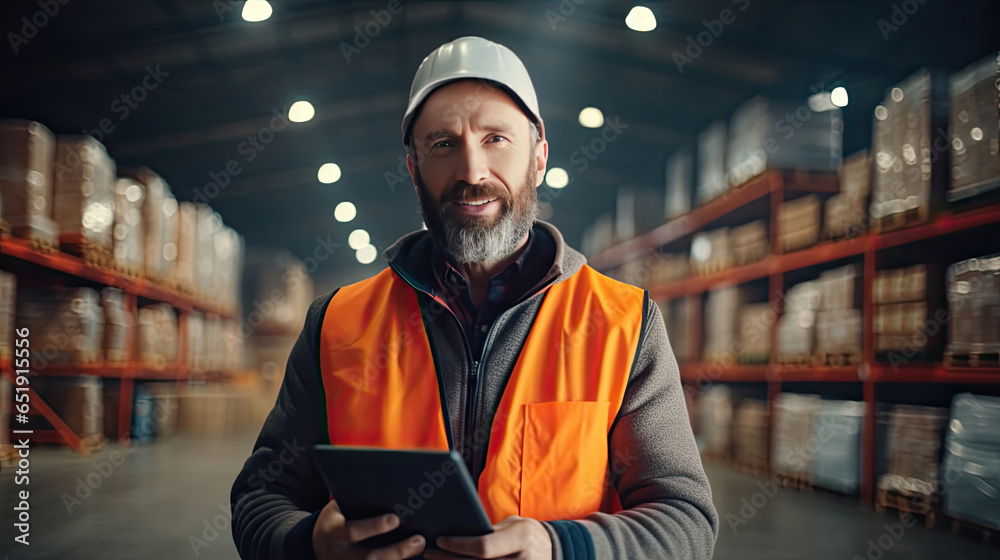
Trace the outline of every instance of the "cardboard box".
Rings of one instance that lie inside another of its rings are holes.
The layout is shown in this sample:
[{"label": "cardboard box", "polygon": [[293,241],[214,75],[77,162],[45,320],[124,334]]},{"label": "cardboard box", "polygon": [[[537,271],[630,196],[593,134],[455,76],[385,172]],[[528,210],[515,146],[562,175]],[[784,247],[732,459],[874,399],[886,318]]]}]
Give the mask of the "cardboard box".
[{"label": "cardboard box", "polygon": [[779,225],[778,236],[784,252],[790,252],[802,249],[815,244],[819,240],[820,222],[820,200],[814,195],[809,195],[798,199],[782,203],[779,208]]},{"label": "cardboard box", "polygon": [[757,220],[732,229],[730,236],[732,246],[733,262],[737,267],[759,261],[768,256],[769,250],[767,227],[763,220]]}]

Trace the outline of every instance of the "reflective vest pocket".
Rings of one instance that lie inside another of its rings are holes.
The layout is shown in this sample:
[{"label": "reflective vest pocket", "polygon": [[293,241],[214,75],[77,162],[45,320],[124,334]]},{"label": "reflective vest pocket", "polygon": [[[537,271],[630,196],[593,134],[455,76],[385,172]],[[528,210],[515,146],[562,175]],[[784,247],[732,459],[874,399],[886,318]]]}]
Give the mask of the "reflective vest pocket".
[{"label": "reflective vest pocket", "polygon": [[608,464],[608,423],[610,402],[561,401],[525,404],[520,506],[520,515],[540,520],[575,519],[599,510],[607,487],[605,483]]}]

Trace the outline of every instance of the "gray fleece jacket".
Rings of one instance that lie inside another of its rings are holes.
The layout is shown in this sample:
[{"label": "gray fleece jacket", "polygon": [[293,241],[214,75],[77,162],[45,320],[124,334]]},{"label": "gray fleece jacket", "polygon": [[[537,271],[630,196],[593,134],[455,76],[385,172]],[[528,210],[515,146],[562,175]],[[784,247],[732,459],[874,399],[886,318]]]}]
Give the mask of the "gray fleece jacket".
[{"label": "gray fleece jacket", "polygon": [[[718,530],[718,517],[689,422],[678,369],[659,309],[647,296],[640,344],[621,408],[608,438],[609,474],[625,511],[615,514],[594,513],[581,520],[544,522],[553,542],[554,558],[710,559]],[[304,327],[291,353],[278,399],[231,491],[233,537],[242,559],[315,558],[310,542],[315,520],[330,496],[308,452],[314,444],[328,443],[327,414],[317,352],[323,316],[336,290],[316,299],[310,307]],[[547,276],[496,318],[482,356],[483,376],[470,382],[471,363],[462,327],[452,313],[427,297],[425,324],[437,357],[453,438],[475,480],[482,472],[486,448],[471,435],[488,431],[506,382],[542,302],[547,287],[571,276],[585,264],[585,257],[565,244],[556,227],[538,220],[533,231],[542,242],[554,247],[555,257]],[[406,235],[383,253],[391,267],[419,291],[432,292],[433,274],[429,268],[432,241],[426,230]],[[474,410],[473,418],[465,418],[468,410]]]}]

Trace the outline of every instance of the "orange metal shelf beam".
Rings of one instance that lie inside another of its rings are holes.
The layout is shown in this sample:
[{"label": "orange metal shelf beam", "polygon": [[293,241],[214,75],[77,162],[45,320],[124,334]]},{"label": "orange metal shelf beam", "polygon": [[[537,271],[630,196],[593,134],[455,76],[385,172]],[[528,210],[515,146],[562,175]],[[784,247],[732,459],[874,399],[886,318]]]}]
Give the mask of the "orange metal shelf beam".
[{"label": "orange metal shelf beam", "polygon": [[52,270],[109,286],[120,288],[124,291],[145,298],[166,303],[183,310],[197,310],[218,315],[225,318],[235,318],[236,314],[231,311],[197,301],[185,294],[151,282],[145,279],[137,279],[126,277],[112,270],[93,267],[86,264],[80,258],[60,252],[48,253],[41,253],[33,249],[28,241],[3,235],[0,239],[0,254],[5,255]]},{"label": "orange metal shelf beam", "polygon": [[604,269],[620,265],[636,252],[646,249],[653,249],[701,231],[709,224],[756,200],[760,199],[781,188],[789,191],[804,192],[837,192],[839,188],[839,177],[834,175],[799,173],[776,170],[769,170],[746,183],[729,191],[683,215],[669,221],[665,224],[650,232],[619,244],[606,250],[592,260],[590,264],[597,269]]}]

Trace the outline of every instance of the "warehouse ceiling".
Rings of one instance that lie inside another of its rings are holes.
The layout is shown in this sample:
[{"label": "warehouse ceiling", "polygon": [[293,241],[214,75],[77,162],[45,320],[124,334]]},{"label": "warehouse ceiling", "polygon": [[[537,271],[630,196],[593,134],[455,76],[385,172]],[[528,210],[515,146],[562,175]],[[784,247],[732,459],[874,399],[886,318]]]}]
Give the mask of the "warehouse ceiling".
[{"label": "warehouse ceiling", "polygon": [[[229,224],[245,235],[249,245],[286,247],[299,257],[325,256],[316,272],[320,291],[373,274],[382,264],[360,265],[346,243],[352,229],[365,228],[379,251],[422,223],[403,161],[398,127],[413,74],[423,57],[439,45],[462,35],[479,35],[507,45],[523,59],[535,83],[550,144],[550,165],[566,168],[573,184],[558,191],[543,187],[551,204],[551,219],[577,248],[584,228],[613,208],[618,187],[663,189],[665,159],[676,148],[691,143],[699,131],[757,93],[804,102],[813,91],[845,86],[851,98],[845,114],[845,152],[869,146],[871,112],[888,87],[923,65],[956,70],[1000,47],[1000,1],[872,1],[684,0],[645,3],[657,17],[657,29],[645,34],[628,29],[623,22],[633,4],[592,0],[556,0],[537,2],[348,2],[272,0],[273,16],[260,24],[243,21],[237,0],[6,0],[0,8],[8,45],[3,46],[0,101],[3,116],[34,119],[64,135],[89,131],[103,141],[120,167],[147,165],[164,176],[182,201],[204,196]],[[579,125],[578,112],[589,105],[602,109],[606,120],[621,123],[621,134],[585,164],[582,149],[602,133]],[[316,109],[315,118],[303,124],[283,121],[289,105],[307,99]],[[338,183],[322,184],[316,178],[320,164],[336,162],[344,172]],[[356,204],[358,216],[348,224],[335,221],[333,209],[343,200]],[[328,242],[342,245],[326,259]]]}]

